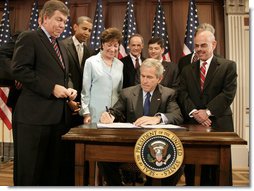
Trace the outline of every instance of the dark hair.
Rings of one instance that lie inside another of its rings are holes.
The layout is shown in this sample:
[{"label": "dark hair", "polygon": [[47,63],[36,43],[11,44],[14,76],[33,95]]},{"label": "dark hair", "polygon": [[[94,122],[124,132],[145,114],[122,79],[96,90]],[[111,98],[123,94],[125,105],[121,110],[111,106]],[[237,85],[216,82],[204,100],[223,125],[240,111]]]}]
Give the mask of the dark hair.
[{"label": "dark hair", "polygon": [[153,37],[155,38],[151,38],[148,43],[148,47],[150,44],[155,44],[155,43],[159,44],[161,48],[164,48],[164,40],[162,38],[158,37]]},{"label": "dark hair", "polygon": [[122,35],[120,31],[116,28],[109,28],[105,30],[104,30],[101,35],[101,44],[105,43],[106,42],[112,41],[113,40],[117,40],[119,44],[120,45],[122,41]]}]

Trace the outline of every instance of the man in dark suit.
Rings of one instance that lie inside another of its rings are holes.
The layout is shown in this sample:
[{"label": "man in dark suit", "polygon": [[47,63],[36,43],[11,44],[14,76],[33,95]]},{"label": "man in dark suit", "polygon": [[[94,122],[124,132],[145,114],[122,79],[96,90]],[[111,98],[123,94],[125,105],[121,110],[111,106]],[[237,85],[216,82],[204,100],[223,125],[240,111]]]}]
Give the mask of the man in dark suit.
[{"label": "man in dark suit", "polygon": [[[8,86],[11,88],[10,89],[7,100],[6,105],[12,109],[12,113],[14,112],[15,106],[17,102],[17,100],[21,92],[22,86],[20,82],[13,80],[11,73],[11,62],[14,50],[15,43],[18,36],[21,32],[16,32],[12,35],[12,39],[8,42],[4,44],[0,47],[0,63],[1,67],[0,72],[1,79],[0,86]],[[16,181],[17,175],[17,156],[16,158],[17,150],[17,145],[16,147],[17,141],[17,133],[14,122],[16,121],[12,120],[13,144],[15,145],[14,148],[14,154],[13,177],[14,185],[18,184],[17,183]]]},{"label": "man in dark suit", "polygon": [[[110,110],[111,115],[107,112],[104,112],[101,117],[100,121],[103,123],[111,123],[114,121],[120,121],[133,123],[138,126],[149,124],[157,124],[161,123],[170,124],[181,124],[183,120],[179,107],[175,100],[176,96],[175,90],[165,87],[159,84],[163,77],[163,67],[159,61],[155,59],[150,58],[145,60],[142,64],[140,68],[140,78],[141,84],[124,89],[123,89],[117,102]],[[103,174],[108,185],[122,185],[121,180],[118,169],[118,163],[99,163],[99,166]],[[162,185],[176,185],[182,173],[182,167],[180,170],[170,177],[162,180]],[[150,106],[146,115],[145,103],[144,103],[149,93],[150,95]]]},{"label": "man in dark suit", "polygon": [[36,31],[29,31],[21,33],[16,41],[12,64],[12,70],[14,78],[22,83],[22,91],[15,108],[14,117],[15,123],[17,130],[17,152],[18,164],[17,171],[18,175],[17,180],[17,185],[31,186],[40,185],[58,185],[59,171],[59,165],[61,158],[61,135],[68,131],[71,112],[67,104],[68,100],[74,100],[77,94],[76,90],[67,87],[68,81],[68,74],[69,70],[67,54],[65,48],[55,38],[59,37],[63,31],[69,14],[69,10],[64,3],[60,1],[50,0],[45,3],[41,11],[41,27]]},{"label": "man in dark suit", "polygon": [[179,85],[178,70],[177,65],[172,62],[168,62],[164,60],[162,56],[164,52],[164,43],[162,39],[158,37],[154,37],[156,38],[151,38],[148,43],[148,53],[150,58],[153,58],[159,60],[162,64],[164,68],[163,77],[163,78],[160,83],[162,85],[166,87],[172,88],[176,90],[178,90],[177,89]]},{"label": "man in dark suit", "polygon": [[142,50],[144,46],[144,41],[143,37],[139,34],[133,34],[129,39],[128,48],[129,46],[130,53],[129,55],[121,59],[120,59],[123,63],[124,64],[123,71],[123,88],[124,88],[136,85],[140,83],[139,76],[139,68],[141,64],[144,59],[142,56]]},{"label": "man in dark suit", "polygon": [[[182,108],[182,110],[188,118],[185,119],[185,123],[196,124],[201,124],[204,126],[211,126],[214,131],[234,131],[232,113],[230,106],[235,96],[237,85],[236,63],[226,59],[215,56],[213,52],[216,47],[216,42],[213,32],[204,30],[196,33],[194,38],[195,50],[200,60],[188,65],[184,67],[180,75],[180,86],[179,103]],[[216,185],[216,167],[212,168],[211,166],[202,166],[201,183],[203,185]],[[228,177],[232,180],[232,177]]]},{"label": "man in dark suit", "polygon": [[67,38],[62,41],[65,46],[67,50],[69,61],[70,66],[69,70],[70,82],[70,86],[72,86],[76,91],[77,89],[77,96],[75,100],[68,103],[71,104],[73,109],[76,113],[73,115],[72,120],[72,125],[73,127],[78,125],[83,124],[83,117],[78,115],[78,111],[80,104],[82,85],[83,75],[83,71],[86,59],[90,56],[90,52],[87,46],[87,42],[89,39],[91,34],[92,28],[92,22],[91,18],[84,16],[82,16],[77,19],[77,22],[73,25],[73,29],[75,33],[74,36]]},{"label": "man in dark suit", "polygon": [[[70,37],[65,39],[62,41],[67,50],[69,61],[69,79],[70,81],[69,86],[73,87],[77,91],[77,95],[76,99],[68,103],[72,110],[73,111],[71,123],[71,127],[75,127],[79,125],[83,124],[83,116],[78,115],[78,112],[80,109],[81,92],[82,88],[83,72],[86,59],[90,56],[90,52],[87,46],[88,41],[92,30],[92,19],[86,16],[82,16],[78,17],[76,23],[73,25],[74,35]],[[61,171],[62,169],[61,176],[61,185],[71,186],[75,186],[74,177],[75,150],[75,144],[63,141],[63,145],[64,149],[62,164]],[[88,180],[84,180],[86,185],[88,182]]]}]

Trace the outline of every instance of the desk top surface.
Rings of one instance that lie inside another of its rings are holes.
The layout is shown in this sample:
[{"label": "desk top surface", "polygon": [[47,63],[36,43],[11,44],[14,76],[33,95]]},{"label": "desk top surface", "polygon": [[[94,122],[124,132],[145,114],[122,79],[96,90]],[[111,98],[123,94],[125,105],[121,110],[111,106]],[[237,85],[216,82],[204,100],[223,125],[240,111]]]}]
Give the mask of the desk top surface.
[{"label": "desk top surface", "polygon": [[[137,140],[142,134],[151,129],[147,128],[120,129],[108,128],[97,128],[96,124],[92,124],[90,125],[81,125],[77,127],[70,129],[69,132],[62,136],[63,140],[66,140],[78,142],[92,142],[125,143],[133,143],[135,144]],[[178,136],[183,144],[214,144],[218,145],[219,144],[223,145],[240,144],[246,145],[248,141],[246,141],[241,138],[234,132],[215,132],[210,129],[200,125],[183,125],[187,129],[171,130],[174,134]]]}]

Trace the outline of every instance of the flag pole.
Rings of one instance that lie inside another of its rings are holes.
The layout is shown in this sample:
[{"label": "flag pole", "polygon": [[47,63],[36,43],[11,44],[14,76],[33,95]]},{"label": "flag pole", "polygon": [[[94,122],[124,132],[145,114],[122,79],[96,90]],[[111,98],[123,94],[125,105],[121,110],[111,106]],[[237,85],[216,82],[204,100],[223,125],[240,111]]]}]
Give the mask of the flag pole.
[{"label": "flag pole", "polygon": [[4,124],[2,120],[2,138],[1,151],[2,154],[1,159],[2,163],[4,160]]}]

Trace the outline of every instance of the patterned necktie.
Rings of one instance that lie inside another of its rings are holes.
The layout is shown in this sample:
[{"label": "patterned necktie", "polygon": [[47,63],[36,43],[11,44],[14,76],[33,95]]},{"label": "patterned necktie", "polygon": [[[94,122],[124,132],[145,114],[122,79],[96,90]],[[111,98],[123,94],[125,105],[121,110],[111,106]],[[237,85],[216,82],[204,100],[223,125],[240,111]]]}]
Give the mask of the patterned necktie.
[{"label": "patterned necktie", "polygon": [[200,81],[201,93],[203,91],[205,79],[206,71],[206,66],[207,62],[203,62],[201,67],[200,70]]},{"label": "patterned necktie", "polygon": [[56,53],[58,58],[59,58],[60,61],[63,68],[65,68],[62,58],[58,45],[56,41],[56,38],[54,37],[49,37],[51,38],[51,42]]},{"label": "patterned necktie", "polygon": [[136,57],[135,64],[135,69],[138,70],[140,66],[139,61],[138,57],[137,59]]},{"label": "patterned necktie", "polygon": [[150,92],[147,92],[146,97],[144,104],[144,116],[149,116],[150,110],[150,98],[151,96]]},{"label": "patterned necktie", "polygon": [[83,57],[83,53],[82,44],[78,44],[77,47],[77,52],[80,65],[82,62]]},{"label": "patterned necktie", "polygon": [[198,57],[197,53],[193,53],[194,55],[192,59],[192,63],[196,62],[199,58]]}]

